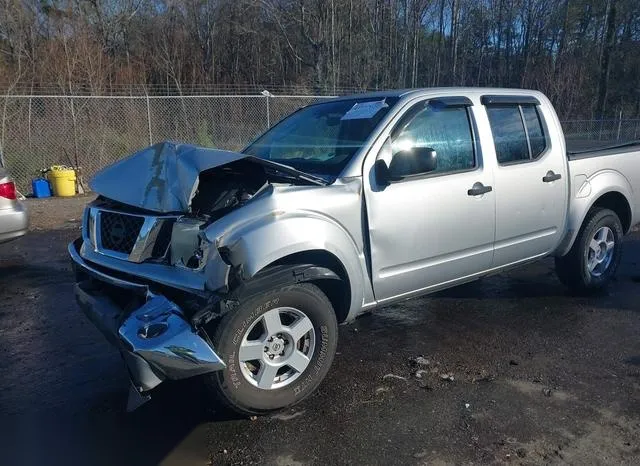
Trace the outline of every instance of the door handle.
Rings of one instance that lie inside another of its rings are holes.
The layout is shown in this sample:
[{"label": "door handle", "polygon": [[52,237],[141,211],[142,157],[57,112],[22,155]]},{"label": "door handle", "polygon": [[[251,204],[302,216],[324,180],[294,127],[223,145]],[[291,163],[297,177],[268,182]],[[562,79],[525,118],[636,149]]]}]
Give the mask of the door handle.
[{"label": "door handle", "polygon": [[561,174],[556,174],[552,171],[550,169],[542,179],[543,182],[548,183],[561,179]]},{"label": "door handle", "polygon": [[483,185],[481,182],[476,182],[467,192],[469,196],[478,196],[492,191],[492,187]]}]

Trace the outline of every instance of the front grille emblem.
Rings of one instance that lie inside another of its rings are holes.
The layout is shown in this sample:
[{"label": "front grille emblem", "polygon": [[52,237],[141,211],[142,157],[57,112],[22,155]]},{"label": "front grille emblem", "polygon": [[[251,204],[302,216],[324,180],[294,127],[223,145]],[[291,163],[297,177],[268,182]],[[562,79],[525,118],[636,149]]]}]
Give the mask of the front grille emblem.
[{"label": "front grille emblem", "polygon": [[120,246],[124,240],[126,232],[125,227],[123,223],[118,221],[113,223],[111,227],[107,233],[110,237],[110,238],[114,245]]},{"label": "front grille emblem", "polygon": [[101,248],[129,255],[133,250],[145,221],[145,217],[110,211],[102,211],[100,215]]}]

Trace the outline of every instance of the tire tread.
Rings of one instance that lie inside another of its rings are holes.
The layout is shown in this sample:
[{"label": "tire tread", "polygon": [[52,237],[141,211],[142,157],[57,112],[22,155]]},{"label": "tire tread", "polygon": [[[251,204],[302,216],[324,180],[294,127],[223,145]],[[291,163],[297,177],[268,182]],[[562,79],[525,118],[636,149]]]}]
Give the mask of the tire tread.
[{"label": "tire tread", "polygon": [[611,278],[615,273],[619,260],[621,244],[617,246],[618,249],[611,265],[611,272],[607,271],[609,275],[605,280],[595,282],[584,274],[582,268],[582,257],[585,245],[585,236],[588,237],[597,224],[607,217],[612,215],[614,223],[617,225],[617,231],[622,232],[622,228],[621,223],[616,213],[612,210],[600,207],[594,207],[588,212],[577,236],[569,252],[564,256],[555,258],[555,263],[556,273],[560,281],[571,290],[576,292],[583,293],[600,289],[606,286]]},{"label": "tire tread", "polygon": [[[307,294],[313,298],[321,301],[323,306],[333,315],[333,325],[335,328],[335,335],[337,339],[337,321],[335,317],[335,312],[331,303],[327,296],[315,285],[311,283],[298,283],[278,288],[258,295],[253,294],[246,297],[238,296],[239,308],[244,306],[251,307],[253,303],[268,300],[280,294],[293,290]],[[264,409],[255,409],[244,405],[242,401],[234,397],[231,391],[223,388],[221,380],[217,372],[204,377],[205,387],[213,396],[215,402],[219,407],[226,411],[231,411],[243,414],[254,415],[264,414],[282,408]],[[226,315],[220,322],[215,329],[212,340],[215,346],[221,341],[227,328],[224,328],[230,323],[230,316]],[[316,390],[314,389],[287,407],[291,406],[301,401]]]}]

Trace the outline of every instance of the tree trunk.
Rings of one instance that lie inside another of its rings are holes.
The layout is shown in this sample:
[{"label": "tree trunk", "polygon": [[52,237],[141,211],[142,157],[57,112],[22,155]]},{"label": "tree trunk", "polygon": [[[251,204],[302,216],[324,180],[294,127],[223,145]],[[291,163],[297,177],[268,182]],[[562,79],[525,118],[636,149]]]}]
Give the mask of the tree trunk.
[{"label": "tree trunk", "polygon": [[458,0],[452,0],[451,15],[451,84],[455,84],[456,82],[457,48],[458,50],[458,18],[460,3]]},{"label": "tree trunk", "polygon": [[598,96],[596,108],[596,117],[600,119],[604,118],[605,114],[609,72],[610,68],[610,61],[611,53],[613,49],[615,40],[615,26],[616,4],[616,0],[610,0],[606,22],[605,42],[603,49],[598,89]]},{"label": "tree trunk", "polygon": [[408,67],[408,43],[409,39],[408,22],[408,0],[403,0],[403,26],[402,37],[403,37],[401,54],[400,67],[400,74],[398,79],[398,83],[399,87],[406,87],[406,75]]},{"label": "tree trunk", "polygon": [[570,0],[565,0],[563,11],[563,20],[562,27],[560,32],[560,36],[557,54],[554,66],[554,77],[557,76],[558,72],[565,46],[569,15],[569,8]]},{"label": "tree trunk", "polygon": [[433,83],[434,87],[440,84],[441,67],[442,49],[443,42],[444,36],[444,16],[445,0],[441,0],[439,7],[439,26],[437,47],[436,56],[436,62],[434,68]]}]

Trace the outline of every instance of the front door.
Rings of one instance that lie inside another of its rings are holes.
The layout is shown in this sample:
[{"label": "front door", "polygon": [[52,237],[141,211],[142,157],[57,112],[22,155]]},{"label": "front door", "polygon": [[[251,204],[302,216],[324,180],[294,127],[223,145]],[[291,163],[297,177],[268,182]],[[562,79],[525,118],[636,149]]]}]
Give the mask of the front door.
[{"label": "front door", "polygon": [[428,147],[436,151],[436,167],[434,171],[420,175],[408,176],[380,186],[374,173],[375,167],[365,174],[365,196],[370,238],[371,271],[375,296],[379,302],[426,291],[457,281],[489,269],[492,261],[495,221],[495,201],[492,186],[492,169],[484,169],[469,104],[449,106],[427,101],[413,105],[399,121],[377,156],[378,160],[384,160],[390,169],[398,152],[418,147]]}]

